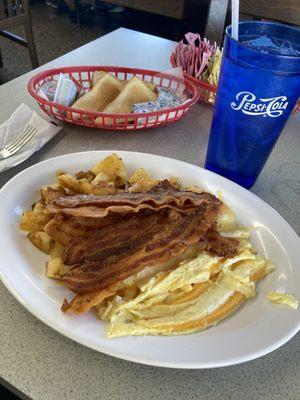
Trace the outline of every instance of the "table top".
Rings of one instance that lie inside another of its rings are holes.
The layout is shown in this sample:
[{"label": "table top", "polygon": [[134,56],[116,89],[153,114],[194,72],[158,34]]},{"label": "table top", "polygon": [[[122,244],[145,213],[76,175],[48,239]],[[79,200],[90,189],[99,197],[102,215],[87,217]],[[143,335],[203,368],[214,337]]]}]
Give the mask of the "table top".
[{"label": "table top", "polygon": [[[283,347],[260,359],[237,366],[208,370],[174,370],[139,365],[110,357],[84,347],[66,338],[45,325],[32,315],[0,284],[0,323],[1,329],[0,372],[3,382],[23,398],[50,400],[70,399],[75,400],[112,399],[174,400],[181,399],[265,399],[298,399],[300,391],[300,338],[299,334]],[[1,186],[18,172],[42,160],[67,153],[90,150],[133,150],[166,156],[203,166],[212,114],[211,106],[198,103],[183,120],[171,125],[153,130],[123,133],[103,131],[65,125],[62,131],[40,151],[20,165],[0,175]],[[164,70],[170,68],[169,55],[175,44],[171,41],[121,28],[41,67],[37,70],[54,67],[76,65],[114,65]],[[272,154],[252,191],[272,206],[300,233],[300,204],[299,200],[300,184],[300,140],[299,129],[300,115],[290,118]],[[39,109],[27,93],[26,86],[30,77],[35,74],[36,69],[0,87],[0,123],[5,121],[20,103],[24,102],[33,108]]]}]

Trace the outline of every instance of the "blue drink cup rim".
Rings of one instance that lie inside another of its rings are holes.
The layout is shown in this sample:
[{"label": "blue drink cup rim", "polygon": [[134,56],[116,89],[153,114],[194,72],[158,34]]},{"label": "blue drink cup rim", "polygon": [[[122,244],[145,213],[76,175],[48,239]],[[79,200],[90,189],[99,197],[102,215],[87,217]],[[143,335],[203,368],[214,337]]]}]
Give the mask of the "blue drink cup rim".
[{"label": "blue drink cup rim", "polygon": [[[228,25],[225,31],[225,51],[228,57],[240,65],[245,67],[256,68],[271,70],[275,72],[290,73],[300,74],[300,55],[285,55],[263,52],[240,41],[238,41],[231,36],[231,25]],[[244,21],[239,23],[239,36],[251,35],[256,36],[270,35],[277,39],[288,40],[300,46],[300,28],[295,27],[276,22],[254,21]],[[251,29],[251,32],[247,31],[247,27]],[[282,34],[282,36],[278,38],[278,34]]]}]

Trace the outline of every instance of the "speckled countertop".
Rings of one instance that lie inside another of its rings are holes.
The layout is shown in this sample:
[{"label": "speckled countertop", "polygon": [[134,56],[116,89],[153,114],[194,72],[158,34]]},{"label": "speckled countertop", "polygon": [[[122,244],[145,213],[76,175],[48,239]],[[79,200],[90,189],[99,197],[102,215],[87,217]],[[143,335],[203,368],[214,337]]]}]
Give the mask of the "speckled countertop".
[{"label": "speckled countertop", "polygon": [[[154,399],[165,400],[196,399],[267,400],[298,400],[300,396],[300,338],[299,334],[281,348],[262,358],[241,365],[211,370],[172,370],[139,365],[116,359],[86,348],[57,333],[34,317],[17,302],[4,286],[0,283],[0,374],[4,383],[24,398],[47,400],[59,399],[86,400],[100,399],[111,400],[150,400]],[[0,185],[25,168],[40,161],[54,156],[78,151],[102,149],[131,150],[155,153],[202,165],[204,159],[211,117],[211,108],[198,103],[184,119],[172,126],[146,132],[112,133],[67,126],[38,153],[22,164],[0,175]],[[299,115],[290,119],[256,185],[252,190],[280,213],[299,234],[300,230],[300,120]],[[47,67],[77,64],[124,65],[162,70],[169,68],[168,55],[174,46],[173,42],[124,29],[120,29],[48,64]],[[26,93],[26,84],[32,72],[0,87],[1,106],[0,111],[0,122],[4,121],[22,101],[35,108],[33,102]],[[6,240],[2,233],[0,240]]]}]

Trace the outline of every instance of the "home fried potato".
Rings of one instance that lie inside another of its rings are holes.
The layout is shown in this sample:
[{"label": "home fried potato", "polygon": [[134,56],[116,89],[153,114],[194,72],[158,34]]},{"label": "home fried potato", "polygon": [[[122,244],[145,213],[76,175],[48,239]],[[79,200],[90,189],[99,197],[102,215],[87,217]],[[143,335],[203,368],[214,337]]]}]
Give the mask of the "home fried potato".
[{"label": "home fried potato", "polygon": [[94,186],[85,178],[78,180],[78,191],[83,194],[93,194],[93,192]]},{"label": "home fried potato", "polygon": [[138,181],[135,184],[129,188],[129,192],[132,193],[138,193],[150,191],[154,185],[155,186],[159,181],[158,180],[150,179],[142,179]]},{"label": "home fried potato", "polygon": [[32,210],[35,213],[43,213],[45,208],[44,204],[40,201],[38,201],[34,203]]},{"label": "home fried potato", "polygon": [[115,186],[113,182],[101,182],[104,184],[97,186],[91,183],[85,178],[82,179],[78,180],[79,185],[78,190],[81,194],[86,194],[103,195],[114,194],[115,190]]},{"label": "home fried potato", "polygon": [[139,168],[132,174],[128,181],[130,185],[133,185],[129,188],[129,192],[133,193],[146,192],[148,191],[159,182],[159,181],[152,178],[148,172],[148,171],[143,168]]},{"label": "home fried potato", "polygon": [[48,254],[51,248],[52,243],[52,239],[48,235],[46,232],[42,231],[33,231],[35,232],[30,232],[28,235],[28,237],[33,244],[34,245],[40,250],[45,253]]},{"label": "home fried potato", "polygon": [[[45,204],[47,204],[57,198],[61,196],[66,194],[66,191],[69,189],[62,188],[55,190],[50,187],[45,188],[47,189],[43,189],[43,196]],[[46,210],[45,212],[47,212]]]},{"label": "home fried potato", "polygon": [[181,187],[181,186],[180,182],[178,178],[173,176],[174,177],[170,177],[169,180],[170,184],[177,189],[180,189]]},{"label": "home fried potato", "polygon": [[101,172],[105,173],[108,177],[110,181],[114,182],[116,187],[121,187],[125,185],[127,181],[127,174],[123,160],[116,154],[114,153],[112,154],[96,164],[91,170],[96,176]]},{"label": "home fried potato", "polygon": [[88,170],[90,171],[81,171],[75,174],[76,178],[77,179],[81,179],[86,178],[90,183],[95,177],[95,176],[92,171]]},{"label": "home fried potato", "polygon": [[52,278],[57,279],[61,278],[62,275],[61,274],[63,263],[62,259],[59,257],[55,258],[53,258],[47,262],[46,267],[46,274],[48,278]]},{"label": "home fried potato", "polygon": [[63,170],[59,169],[57,170],[56,171],[56,176],[59,177],[60,175],[64,175],[65,173]]},{"label": "home fried potato", "polygon": [[52,217],[50,214],[47,214],[43,212],[24,211],[22,216],[21,218],[20,229],[26,231],[31,232],[42,231],[47,222],[49,222]]},{"label": "home fried potato", "polygon": [[65,175],[60,175],[58,178],[59,182],[62,187],[67,188],[71,190],[76,193],[79,192],[79,181],[70,174],[63,174]]},{"label": "home fried potato", "polygon": [[106,173],[101,171],[101,172],[98,173],[91,182],[92,184],[97,185],[101,182],[109,182],[109,178],[107,174]]},{"label": "home fried potato", "polygon": [[46,273],[47,277],[57,279],[59,279],[66,273],[70,270],[70,267],[67,266],[63,263],[62,258],[58,257],[49,260],[46,265]]},{"label": "home fried potato", "polygon": [[55,241],[52,244],[50,251],[50,255],[52,259],[57,258],[63,257],[62,256],[65,248],[59,243]]},{"label": "home fried potato", "polygon": [[[43,202],[47,203],[49,201],[48,197],[50,192],[53,191],[59,191],[63,188],[61,186],[57,181],[56,183],[49,185],[48,185],[41,187],[41,197],[43,201]],[[50,189],[52,190],[49,190]]]},{"label": "home fried potato", "polygon": [[141,180],[150,179],[148,180],[152,179],[147,170],[143,168],[138,168],[138,169],[134,171],[134,172],[130,177],[128,181],[130,185],[132,185],[136,183]]}]

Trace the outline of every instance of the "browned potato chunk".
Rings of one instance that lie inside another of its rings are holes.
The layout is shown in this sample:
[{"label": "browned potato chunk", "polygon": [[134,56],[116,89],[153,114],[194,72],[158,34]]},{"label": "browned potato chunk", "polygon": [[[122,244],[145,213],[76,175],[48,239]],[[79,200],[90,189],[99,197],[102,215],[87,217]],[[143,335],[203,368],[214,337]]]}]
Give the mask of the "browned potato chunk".
[{"label": "browned potato chunk", "polygon": [[75,175],[77,179],[81,179],[86,178],[90,183],[95,177],[95,176],[93,172],[91,171],[81,171],[79,172],[75,174],[77,175]]},{"label": "browned potato chunk", "polygon": [[64,247],[60,244],[58,242],[54,241],[52,244],[50,251],[51,258],[58,258],[62,257],[64,251]]},{"label": "browned potato chunk", "polygon": [[47,277],[56,279],[60,279],[63,275],[69,271],[71,267],[65,265],[60,257],[59,257],[49,260],[46,264],[46,273]]},{"label": "browned potato chunk", "polygon": [[108,176],[109,180],[114,182],[116,187],[121,187],[125,185],[127,181],[127,175],[124,163],[122,159],[116,154],[112,154],[103,160],[97,163],[91,170],[97,176],[100,172],[104,172]]},{"label": "browned potato chunk", "polygon": [[63,174],[65,175],[60,175],[58,178],[60,185],[65,188],[69,189],[74,192],[76,193],[79,192],[79,184],[77,179],[75,178],[70,174]]},{"label": "browned potato chunk", "polygon": [[42,199],[46,204],[48,201],[49,190],[50,188],[52,192],[55,191],[60,191],[62,189],[59,183],[54,183],[54,184],[41,187],[41,195]]},{"label": "browned potato chunk", "polygon": [[181,186],[179,181],[177,177],[170,177],[169,181],[171,185],[177,189],[180,189]]},{"label": "browned potato chunk", "polygon": [[[54,190],[50,187],[48,187],[44,192],[45,204],[47,204],[52,201],[56,199],[61,196],[66,194],[65,190],[63,189]],[[45,211],[46,212],[47,212],[46,208]]]},{"label": "browned potato chunk", "polygon": [[59,257],[55,257],[57,258],[53,258],[47,262],[46,267],[46,274],[48,278],[60,279],[62,275],[61,274],[63,267],[64,264],[61,258]]},{"label": "browned potato chunk", "polygon": [[78,179],[79,185],[79,192],[83,194],[87,194],[102,195],[114,194],[115,190],[115,187],[113,182],[103,182],[103,185],[96,186],[89,182],[88,181],[88,180],[84,178],[79,180]]},{"label": "browned potato chunk", "polygon": [[44,213],[45,206],[44,205],[41,201],[36,201],[38,202],[34,203],[32,210],[32,212],[37,213]]},{"label": "browned potato chunk", "polygon": [[22,216],[20,225],[20,229],[22,230],[31,232],[42,231],[45,225],[52,217],[50,214],[42,213],[36,213],[32,211],[25,211]]},{"label": "browned potato chunk", "polygon": [[65,175],[66,174],[63,170],[59,169],[56,171],[56,176],[59,177],[61,175]]},{"label": "browned potato chunk", "polygon": [[152,179],[147,170],[143,168],[138,168],[131,176],[129,179],[129,184],[132,185],[136,183],[141,180],[150,180]]},{"label": "browned potato chunk", "polygon": [[103,172],[99,172],[91,182],[92,184],[97,185],[101,182],[109,182],[109,178],[107,174]]},{"label": "browned potato chunk", "polygon": [[94,186],[85,178],[83,178],[78,180],[78,191],[83,194],[92,194],[92,190]]},{"label": "browned potato chunk", "polygon": [[148,179],[142,179],[135,183],[134,185],[129,188],[129,192],[132,193],[134,193],[147,192],[151,190],[153,186],[154,186],[159,182],[158,180]]},{"label": "browned potato chunk", "polygon": [[52,240],[48,234],[42,231],[37,231],[33,232],[28,233],[28,237],[33,244],[34,245],[40,250],[45,253],[49,253],[49,252],[51,248]]},{"label": "browned potato chunk", "polygon": [[159,181],[154,179],[149,175],[148,171],[143,168],[139,168],[133,173],[129,179],[129,184],[133,185],[129,188],[129,192],[133,193],[144,192],[150,191],[152,187],[156,185]]}]

